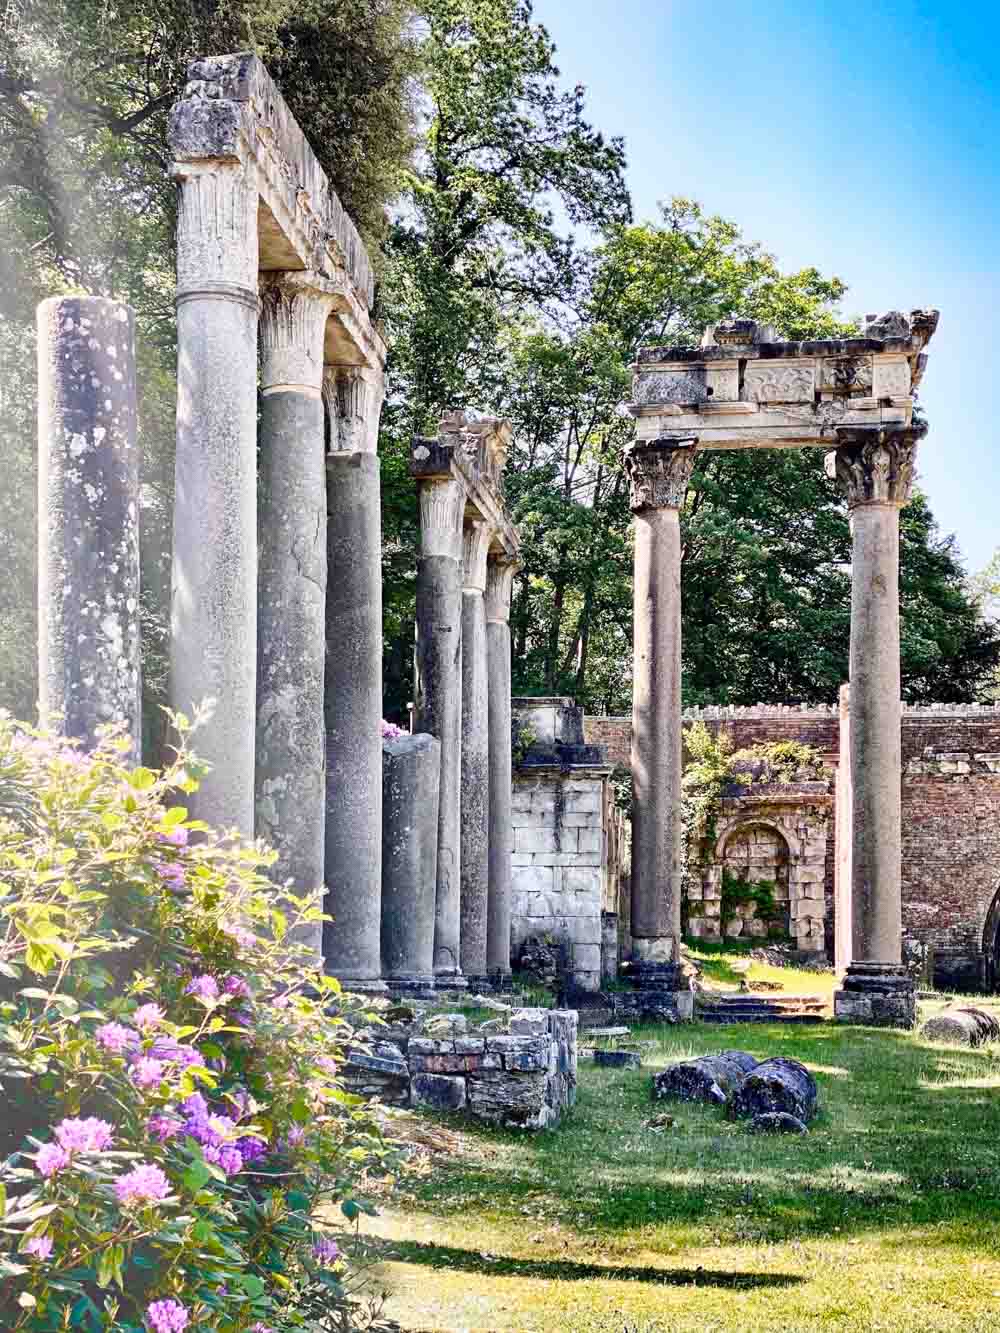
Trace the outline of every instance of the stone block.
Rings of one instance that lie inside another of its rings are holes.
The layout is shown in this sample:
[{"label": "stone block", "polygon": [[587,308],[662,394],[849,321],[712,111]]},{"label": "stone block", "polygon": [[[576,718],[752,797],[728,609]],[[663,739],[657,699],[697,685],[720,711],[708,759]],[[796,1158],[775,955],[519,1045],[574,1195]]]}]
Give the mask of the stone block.
[{"label": "stone block", "polygon": [[553,871],[551,866],[533,865],[521,866],[515,865],[512,869],[512,893],[517,894],[521,893],[532,894],[551,892],[554,886]]},{"label": "stone block", "polygon": [[425,1073],[432,1074],[464,1074],[482,1069],[501,1068],[499,1058],[486,1053],[476,1053],[460,1054],[454,1052],[438,1055],[410,1055],[409,1064],[411,1074]]},{"label": "stone block", "polygon": [[601,852],[603,844],[602,830],[596,828],[582,828],[576,831],[578,839],[576,848],[581,852]]},{"label": "stone block", "polygon": [[600,972],[601,954],[600,944],[590,944],[582,943],[573,945],[572,958],[572,965],[574,973],[589,972],[599,976]]},{"label": "stone block", "polygon": [[557,920],[557,932],[560,937],[570,942],[575,947],[595,945],[599,947],[601,942],[601,922],[599,913],[595,912],[589,915],[581,916],[560,916]]},{"label": "stone block", "polygon": [[563,892],[585,895],[589,894],[598,899],[601,893],[601,875],[598,867],[586,866],[566,866],[562,871],[561,887]]},{"label": "stone block", "polygon": [[502,1061],[504,1068],[521,1071],[543,1070],[548,1068],[550,1042],[546,1031],[544,1035],[535,1036],[507,1035],[487,1039],[488,1053]]},{"label": "stone block", "polygon": [[543,1072],[493,1071],[468,1079],[468,1108],[475,1116],[489,1123],[522,1128],[540,1128],[554,1120],[554,1114],[546,1099],[547,1074]]},{"label": "stone block", "polygon": [[578,814],[588,812],[598,813],[601,809],[601,799],[600,790],[589,791],[585,790],[567,794],[565,798],[565,812]]},{"label": "stone block", "polygon": [[549,1028],[549,1011],[541,1008],[524,1008],[513,1011],[510,1020],[510,1034],[516,1036],[529,1036],[534,1037],[547,1035]]},{"label": "stone block", "polygon": [[550,827],[515,827],[514,832],[514,853],[528,853],[555,852],[559,850],[554,829]]},{"label": "stone block", "polygon": [[734,917],[727,921],[723,927],[723,931],[726,938],[736,938],[742,935],[744,926],[743,918],[739,917]]},{"label": "stone block", "polygon": [[458,1077],[448,1077],[432,1074],[417,1074],[411,1079],[410,1090],[410,1106],[439,1110],[459,1110],[465,1107],[467,1100],[465,1079]]},{"label": "stone block", "polygon": [[455,1052],[462,1055],[483,1053],[485,1050],[485,1039],[481,1037],[474,1037],[466,1036],[457,1038],[455,1042]]},{"label": "stone block", "polygon": [[439,1039],[431,1037],[414,1037],[409,1041],[408,1052],[410,1056],[419,1055],[423,1056],[454,1053],[455,1049],[454,1041],[449,1039]]}]

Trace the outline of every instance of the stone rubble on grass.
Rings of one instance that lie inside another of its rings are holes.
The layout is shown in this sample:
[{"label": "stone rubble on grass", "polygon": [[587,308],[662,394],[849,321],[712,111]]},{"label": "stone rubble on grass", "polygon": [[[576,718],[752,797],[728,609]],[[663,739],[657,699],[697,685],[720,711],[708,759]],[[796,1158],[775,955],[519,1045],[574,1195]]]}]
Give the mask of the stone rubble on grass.
[{"label": "stone rubble on grass", "polygon": [[719,1054],[685,1061],[670,1066],[653,1078],[653,1095],[655,1099],[671,1099],[706,1102],[723,1106],[745,1077],[757,1064],[756,1058],[743,1051],[727,1051]]},{"label": "stone rubble on grass", "polygon": [[596,1049],[594,1053],[594,1059],[597,1067],[631,1069],[641,1067],[642,1059],[640,1052],[633,1050],[610,1050]]},{"label": "stone rubble on grass", "polygon": [[804,1122],[793,1115],[783,1112],[766,1112],[753,1117],[749,1124],[748,1129],[750,1133],[787,1133],[808,1134],[808,1128]]},{"label": "stone rubble on grass", "polygon": [[811,1073],[798,1061],[784,1057],[775,1057],[756,1065],[745,1077],[729,1101],[729,1113],[736,1118],[750,1118],[769,1113],[788,1113],[803,1122],[808,1122],[816,1114],[817,1098],[817,1085]]},{"label": "stone rubble on grass", "polygon": [[952,1007],[932,1017],[923,1026],[919,1035],[925,1039],[975,1047],[1000,1039],[1000,1022],[994,1014],[979,1007],[965,1005]]}]

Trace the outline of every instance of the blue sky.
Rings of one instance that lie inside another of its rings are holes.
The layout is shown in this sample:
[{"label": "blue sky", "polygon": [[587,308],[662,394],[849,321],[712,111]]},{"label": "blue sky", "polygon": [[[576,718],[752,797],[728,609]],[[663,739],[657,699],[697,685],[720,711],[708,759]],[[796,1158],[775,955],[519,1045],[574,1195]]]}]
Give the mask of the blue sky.
[{"label": "blue sky", "polygon": [[747,238],[760,241],[789,269],[813,264],[849,283],[845,314],[936,305],[942,314],[920,395],[931,429],[921,446],[920,478],[944,533],[955,533],[971,572],[981,567],[1000,544],[1000,403],[994,400],[1000,344],[996,319],[1000,302],[1000,7],[992,4],[796,3],[791,0],[716,0],[711,4],[665,0],[535,0],[535,16],[547,26],[558,48],[557,61],[567,82],[586,84],[592,123],[626,139],[637,218],[655,217],[657,199],[684,194],[740,224]]}]

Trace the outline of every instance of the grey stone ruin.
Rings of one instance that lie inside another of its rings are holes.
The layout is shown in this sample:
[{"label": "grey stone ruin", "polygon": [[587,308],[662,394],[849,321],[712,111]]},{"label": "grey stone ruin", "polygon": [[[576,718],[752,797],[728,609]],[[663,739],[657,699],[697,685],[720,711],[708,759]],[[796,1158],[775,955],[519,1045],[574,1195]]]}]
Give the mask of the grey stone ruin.
[{"label": "grey stone ruin", "polygon": [[[178,413],[173,576],[171,701],[184,712],[211,696],[215,712],[197,736],[197,750],[212,768],[190,803],[200,819],[266,837],[278,851],[276,877],[307,893],[327,881],[326,909],[334,919],[324,938],[328,969],[356,988],[380,989],[381,794],[381,582],[377,442],[385,348],[370,319],[374,282],[364,246],[272,80],[256,56],[238,54],[196,60],[170,117],[169,138],[178,193]],[[256,438],[258,349],[261,369],[260,439]],[[308,941],[321,950],[321,930],[314,928]]]},{"label": "grey stone ruin", "polygon": [[678,804],[680,785],[680,584],[676,519],[698,450],[813,446],[828,449],[827,468],[846,493],[853,532],[851,661],[852,925],[849,966],[834,1003],[837,1018],[910,1027],[914,1020],[913,986],[901,963],[900,722],[898,583],[898,514],[909,497],[917,443],[927,429],[913,414],[914,394],[926,365],[925,347],[938,324],[935,310],[869,317],[859,337],[797,342],[775,340],[772,331],[743,318],[725,321],[708,331],[700,347],[646,347],[637,354],[631,410],[638,428],[627,458],[636,517],[635,650],[632,763],[635,792],[631,922],[639,974],[662,971],[664,985],[678,946],[680,897]]},{"label": "grey stone ruin", "polygon": [[414,730],[434,735],[441,741],[441,765],[434,967],[437,987],[465,987],[469,977],[481,983],[489,973],[509,973],[510,851],[511,814],[509,702],[510,672],[508,620],[511,586],[519,551],[518,537],[504,510],[500,485],[512,433],[506,422],[458,411],[443,417],[437,439],[416,439],[411,454],[411,472],[417,483],[421,512],[421,552],[418,564]]},{"label": "grey stone ruin", "polygon": [[129,306],[101,297],[61,297],[42,301],[37,310],[39,390],[39,685],[42,720],[51,718],[63,734],[93,747],[101,724],[122,723],[133,741],[133,758],[137,759],[140,745],[139,532],[139,481],[133,312]]},{"label": "grey stone ruin", "polygon": [[434,988],[434,938],[438,825],[438,798],[441,767],[440,742],[432,736],[420,733],[383,742],[383,820],[381,938],[383,975],[391,990],[401,992],[424,992]]}]

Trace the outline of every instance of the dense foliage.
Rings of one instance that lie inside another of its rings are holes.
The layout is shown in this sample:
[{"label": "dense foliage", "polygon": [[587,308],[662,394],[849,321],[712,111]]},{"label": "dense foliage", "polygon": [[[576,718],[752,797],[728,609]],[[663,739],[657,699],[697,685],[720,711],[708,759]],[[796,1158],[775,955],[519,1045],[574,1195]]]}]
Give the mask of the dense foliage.
[{"label": "dense foliage", "polygon": [[198,765],[184,749],[164,773],[123,767],[121,745],[110,735],[90,754],[0,716],[0,1096],[5,1104],[0,1136],[0,1327],[34,1333],[66,1328],[141,1333],[347,1330],[377,1325],[377,1308],[354,1298],[348,1222],[365,1209],[365,1182],[392,1170],[393,1157],[367,1104],[344,1090],[339,1070],[345,1045],[353,1039],[352,1006],[335,981],[315,971],[297,938],[322,918],[312,899],[279,894],[263,874],[274,855],[191,821],[181,801],[197,785]]}]

